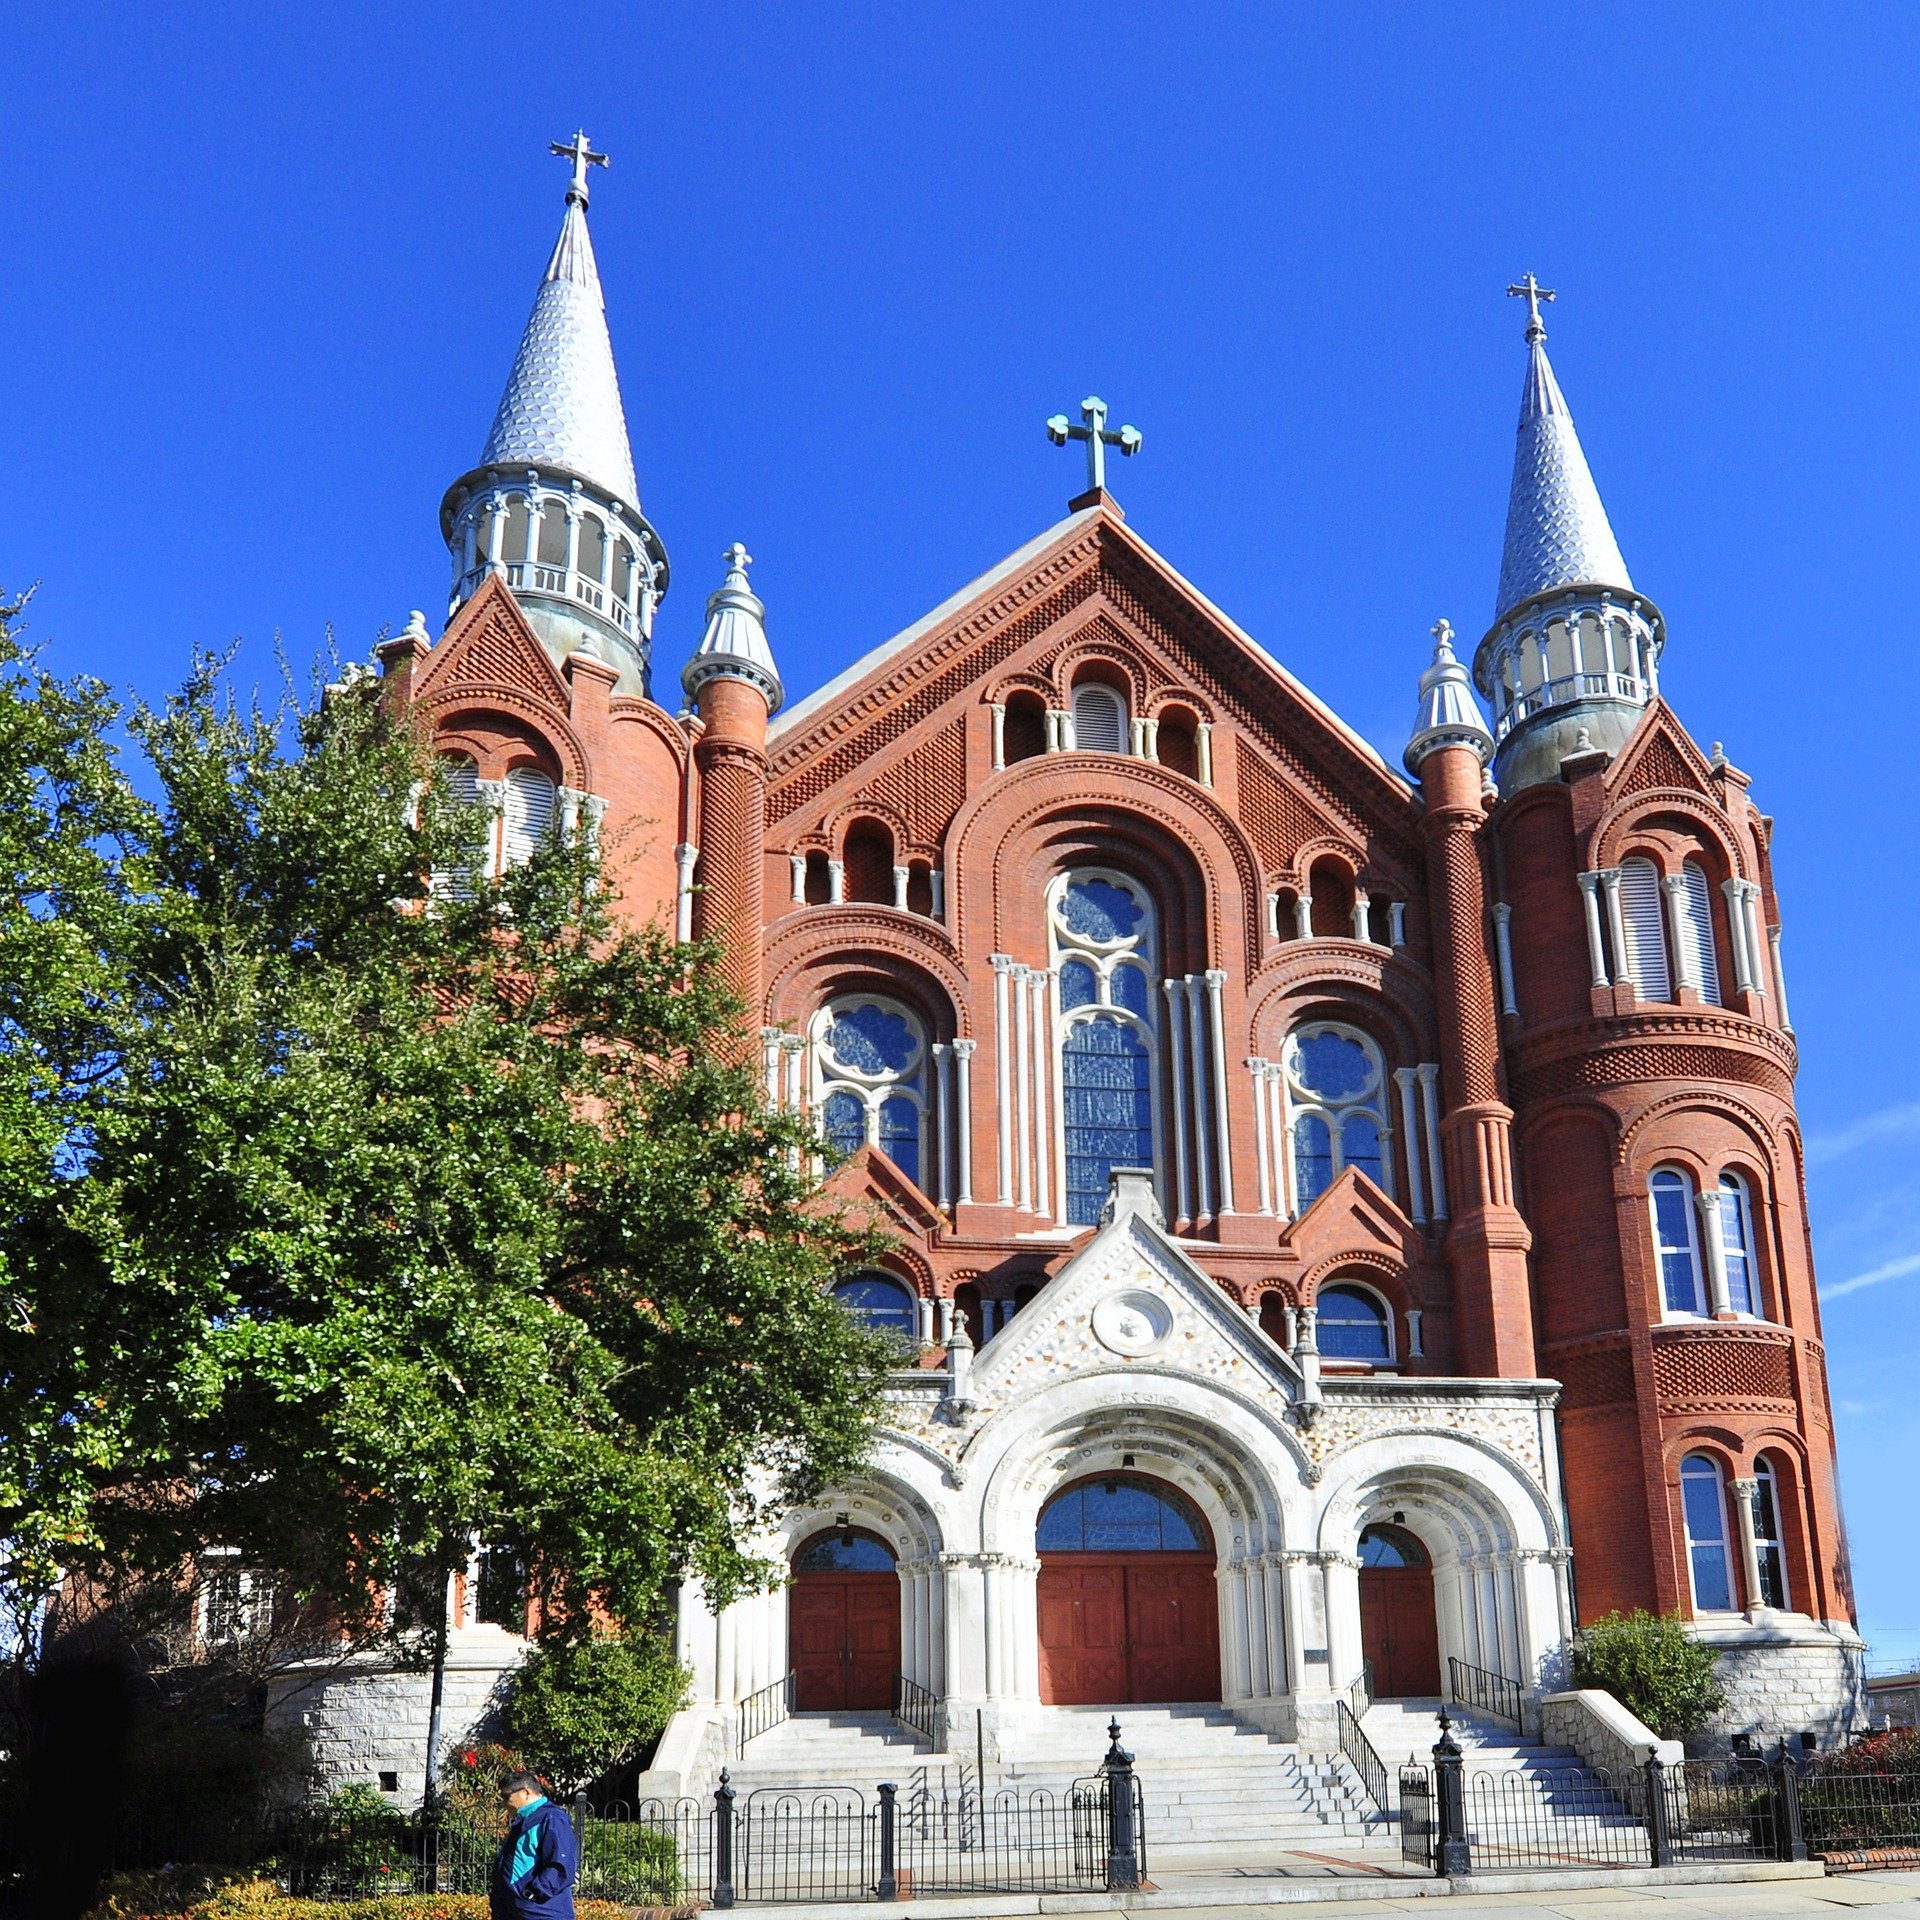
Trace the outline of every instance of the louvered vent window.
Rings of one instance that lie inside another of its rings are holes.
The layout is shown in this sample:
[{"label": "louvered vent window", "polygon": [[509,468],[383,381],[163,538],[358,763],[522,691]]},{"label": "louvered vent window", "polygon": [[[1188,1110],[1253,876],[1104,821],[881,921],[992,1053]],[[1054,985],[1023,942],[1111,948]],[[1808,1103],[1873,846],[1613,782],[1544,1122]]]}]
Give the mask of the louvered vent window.
[{"label": "louvered vent window", "polygon": [[1622,913],[1626,928],[1629,970],[1639,998],[1664,1002],[1673,998],[1665,938],[1658,871],[1649,859],[1630,859],[1622,862],[1620,888]]},{"label": "louvered vent window", "polygon": [[530,767],[517,767],[508,772],[503,831],[503,860],[508,867],[528,861],[550,832],[554,814],[556,794],[555,783],[544,773]]},{"label": "louvered vent window", "polygon": [[1078,750],[1119,754],[1125,751],[1126,715],[1124,703],[1114,689],[1101,685],[1085,685],[1075,691],[1073,705],[1075,743]]},{"label": "louvered vent window", "polygon": [[1690,860],[1683,868],[1685,887],[1676,896],[1677,923],[1675,929],[1675,943],[1683,957],[1683,976],[1685,983],[1696,987],[1707,1004],[1721,1005],[1709,883],[1703,868]]},{"label": "louvered vent window", "polygon": [[[442,761],[449,797],[455,801],[470,806],[476,806],[480,798],[477,766],[471,759],[461,756],[445,756]],[[471,897],[473,874],[464,866],[435,869],[433,880],[434,889],[452,898],[464,900]],[[483,851],[480,864],[487,865],[487,856]]]}]

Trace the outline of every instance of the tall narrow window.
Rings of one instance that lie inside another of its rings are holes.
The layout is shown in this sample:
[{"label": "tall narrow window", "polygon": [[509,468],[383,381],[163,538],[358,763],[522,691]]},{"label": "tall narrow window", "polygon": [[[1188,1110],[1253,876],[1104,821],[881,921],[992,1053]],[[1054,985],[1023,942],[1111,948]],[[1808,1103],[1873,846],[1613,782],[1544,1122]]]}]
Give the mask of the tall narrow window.
[{"label": "tall narrow window", "polygon": [[1059,984],[1059,1075],[1066,1217],[1070,1225],[1096,1224],[1104,1207],[1114,1167],[1155,1167],[1155,1001],[1150,981],[1158,950],[1151,907],[1137,884],[1118,874],[1083,871],[1064,876],[1055,886],[1050,919],[1052,951]]},{"label": "tall narrow window", "polygon": [[1778,1472],[1772,1460],[1764,1455],[1756,1465],[1753,1515],[1762,1605],[1784,1611],[1789,1605],[1781,1521],[1782,1503]]},{"label": "tall narrow window", "polygon": [[816,1106],[821,1134],[830,1156],[839,1161],[867,1143],[877,1147],[911,1180],[920,1183],[926,1157],[926,1050],[923,1030],[914,1016],[893,1002],[870,996],[850,996],[828,1003],[815,1021]]},{"label": "tall narrow window", "polygon": [[1683,868],[1684,886],[1675,893],[1675,944],[1681,955],[1683,976],[1698,989],[1704,1002],[1715,1005],[1721,1004],[1712,908],[1712,897],[1706,873],[1696,862],[1687,861]]},{"label": "tall narrow window", "polygon": [[1685,1457],[1681,1467],[1681,1484],[1695,1611],[1730,1611],[1735,1605],[1728,1541],[1727,1514],[1721,1470],[1711,1457],[1696,1454]]},{"label": "tall narrow window", "polygon": [[[465,805],[477,807],[480,799],[477,766],[473,760],[464,756],[445,756],[441,762],[450,798]],[[483,843],[482,851],[471,867],[465,864],[436,869],[432,877],[435,890],[451,898],[463,900],[471,898],[475,870],[485,873],[491,864]],[[484,830],[489,839],[494,828],[489,820]]]},{"label": "tall narrow window", "polygon": [[1670,1168],[1657,1170],[1650,1179],[1652,1220],[1666,1310],[1671,1314],[1704,1315],[1708,1309],[1698,1234],[1693,1181],[1686,1173]]},{"label": "tall narrow window", "polygon": [[1658,872],[1651,860],[1635,858],[1622,861],[1620,886],[1621,906],[1626,929],[1628,970],[1639,998],[1657,1001],[1671,1000],[1672,993]]},{"label": "tall narrow window", "polygon": [[507,775],[502,837],[502,862],[509,867],[526,863],[552,830],[557,790],[552,779],[536,768],[522,766],[511,769]]},{"label": "tall narrow window", "polygon": [[1759,1314],[1759,1292],[1754,1271],[1751,1217],[1746,1184],[1737,1173],[1723,1172],[1718,1183],[1720,1239],[1730,1308],[1743,1314]]},{"label": "tall narrow window", "polygon": [[1293,1109],[1292,1138],[1296,1196],[1302,1210],[1331,1185],[1346,1167],[1354,1167],[1391,1195],[1393,1188],[1385,1147],[1387,1136],[1381,1057],[1371,1040],[1351,1028],[1324,1024],[1305,1027],[1288,1037],[1284,1052],[1288,1095]]},{"label": "tall narrow window", "polygon": [[1118,692],[1104,684],[1088,683],[1074,689],[1072,709],[1075,743],[1078,750],[1119,754],[1126,751],[1127,717],[1125,704]]}]

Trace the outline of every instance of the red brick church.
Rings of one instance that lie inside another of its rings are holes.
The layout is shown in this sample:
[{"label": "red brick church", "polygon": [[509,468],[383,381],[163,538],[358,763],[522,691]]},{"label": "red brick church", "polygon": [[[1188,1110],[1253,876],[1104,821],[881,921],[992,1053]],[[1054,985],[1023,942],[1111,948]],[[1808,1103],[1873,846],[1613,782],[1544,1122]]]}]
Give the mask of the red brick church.
[{"label": "red brick church", "polygon": [[1540,1697],[1560,1683],[1573,1626],[1617,1607],[1677,1611],[1724,1653],[1725,1733],[1837,1732],[1858,1717],[1859,1664],[1814,1281],[1769,819],[1718,746],[1704,752],[1659,692],[1665,621],[1628,573],[1546,352],[1540,289],[1529,283],[1518,442],[1492,621],[1474,647],[1406,638],[1413,730],[1392,766],[1142,537],[1105,488],[1105,464],[1139,445],[1093,401],[1048,429],[1085,450],[1089,483],[1061,519],[810,694],[786,687],[744,547],[727,553],[691,660],[653,656],[668,556],[641,504],[586,217],[588,150],[579,140],[563,224],[485,451],[441,505],[454,582],[444,633],[415,622],[380,651],[386,672],[497,816],[496,858],[512,862],[549,832],[599,832],[629,915],[717,939],[763,1043],[767,1098],[811,1114],[836,1180],[871,1199],[898,1236],[882,1268],[847,1278],[843,1299],[910,1346],[868,1477],[789,1519],[790,1588],[711,1614],[690,1586],[680,1634],[697,1686],[659,1761],[691,1782],[737,1734],[742,1703],[785,1684],[797,1711],[882,1709],[903,1679],[937,1701],[938,1726],[1011,1749],[1058,1705],[1206,1700],[1281,1738],[1310,1741],[1364,1672],[1376,1697],[1432,1698],[1478,1672]]}]

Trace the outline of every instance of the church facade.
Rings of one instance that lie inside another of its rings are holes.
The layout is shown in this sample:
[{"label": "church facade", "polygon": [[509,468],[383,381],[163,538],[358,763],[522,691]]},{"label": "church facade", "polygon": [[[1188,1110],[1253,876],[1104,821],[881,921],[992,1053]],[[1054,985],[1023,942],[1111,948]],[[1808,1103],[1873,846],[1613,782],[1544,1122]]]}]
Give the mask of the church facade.
[{"label": "church facade", "polygon": [[[1212,1700],[1277,1735],[1320,1743],[1363,1673],[1377,1696],[1426,1697],[1504,1679],[1534,1697],[1562,1680],[1575,1626],[1617,1608],[1677,1612],[1723,1653],[1724,1734],[1841,1733],[1859,1717],[1860,1675],[1811,1253],[1769,820],[1723,753],[1703,751],[1659,694],[1664,620],[1628,573],[1546,354],[1540,290],[1529,284],[1522,407],[1494,619],[1469,656],[1437,628],[1402,764],[1389,764],[1140,535],[1105,488],[1104,461],[1139,444],[1082,410],[1089,484],[1058,522],[806,698],[784,688],[744,548],[729,551],[698,648],[679,676],[652,656],[667,551],[641,509],[586,217],[588,149],[578,140],[563,227],[485,451],[442,505],[454,584],[439,638],[419,618],[380,650],[386,677],[497,816],[495,858],[512,861],[548,832],[599,831],[627,913],[717,939],[761,1037],[767,1098],[811,1115],[838,1187],[870,1204],[894,1236],[881,1268],[845,1280],[843,1304],[899,1334],[904,1358],[867,1474],[788,1522],[790,1586],[711,1614],[690,1584],[679,1628],[696,1695],[661,1747],[660,1779],[702,1780],[760,1702],[883,1712],[908,1690],[938,1727],[1005,1751],[1048,1704]],[[469,1656],[494,1632],[460,1599]]]}]

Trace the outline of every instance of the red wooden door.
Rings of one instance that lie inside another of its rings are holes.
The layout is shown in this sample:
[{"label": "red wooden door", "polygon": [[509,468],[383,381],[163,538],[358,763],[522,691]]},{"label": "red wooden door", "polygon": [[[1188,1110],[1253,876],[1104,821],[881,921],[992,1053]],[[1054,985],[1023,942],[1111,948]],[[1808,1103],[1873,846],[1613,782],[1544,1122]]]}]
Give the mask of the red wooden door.
[{"label": "red wooden door", "polygon": [[1362,1646],[1365,1657],[1373,1662],[1373,1691],[1381,1698],[1434,1697],[1441,1693],[1433,1583],[1431,1567],[1362,1567],[1359,1577]]},{"label": "red wooden door", "polygon": [[789,1660],[795,1676],[795,1711],[885,1711],[892,1707],[892,1682],[900,1661],[900,1588],[894,1573],[800,1572],[795,1575],[789,1598]]},{"label": "red wooden door", "polygon": [[1041,1697],[1048,1704],[1116,1705],[1134,1702],[1214,1701],[1220,1697],[1216,1584],[1213,1557],[1205,1554],[1147,1553],[1133,1556],[1080,1553],[1043,1554],[1038,1586]]}]

